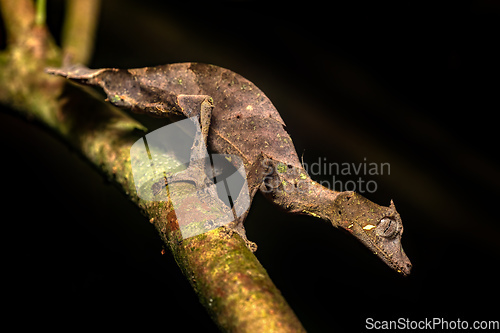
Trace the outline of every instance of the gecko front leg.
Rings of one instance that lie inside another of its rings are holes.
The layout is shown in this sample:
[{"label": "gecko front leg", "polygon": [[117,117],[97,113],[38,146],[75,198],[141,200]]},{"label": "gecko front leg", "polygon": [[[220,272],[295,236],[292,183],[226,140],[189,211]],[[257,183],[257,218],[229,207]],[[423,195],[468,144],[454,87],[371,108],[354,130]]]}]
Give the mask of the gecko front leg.
[{"label": "gecko front leg", "polygon": [[[249,198],[250,202],[260,188],[273,166],[267,161],[270,161],[269,157],[262,153],[250,164],[247,164],[246,169],[246,177],[248,188]],[[245,242],[248,248],[254,253],[257,249],[257,244],[248,240],[244,226],[244,222],[249,212],[250,206],[246,208],[242,209],[242,201],[246,198],[242,193],[245,189],[241,189],[240,193],[235,201],[233,209],[236,208],[237,211],[245,211],[239,216],[235,215],[235,220],[224,226],[227,230],[229,235],[235,232],[240,235]]]}]

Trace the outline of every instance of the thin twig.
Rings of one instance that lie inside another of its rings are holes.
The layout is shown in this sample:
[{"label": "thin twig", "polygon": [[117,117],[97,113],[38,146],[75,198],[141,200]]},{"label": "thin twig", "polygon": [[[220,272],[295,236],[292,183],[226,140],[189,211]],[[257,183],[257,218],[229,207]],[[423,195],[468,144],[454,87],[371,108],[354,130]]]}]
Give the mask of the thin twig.
[{"label": "thin twig", "polygon": [[44,25],[46,20],[46,0],[37,0],[36,7],[36,20],[35,20],[37,25]]},{"label": "thin twig", "polygon": [[0,5],[6,31],[8,45],[14,44],[17,40],[22,38],[31,28],[34,24],[36,15],[33,0],[1,0]]},{"label": "thin twig", "polygon": [[67,4],[66,16],[63,27],[62,38],[62,45],[64,56],[64,62],[66,65],[71,64],[87,64],[89,61],[93,52],[95,35],[97,26],[100,8],[100,0],[70,0]]}]

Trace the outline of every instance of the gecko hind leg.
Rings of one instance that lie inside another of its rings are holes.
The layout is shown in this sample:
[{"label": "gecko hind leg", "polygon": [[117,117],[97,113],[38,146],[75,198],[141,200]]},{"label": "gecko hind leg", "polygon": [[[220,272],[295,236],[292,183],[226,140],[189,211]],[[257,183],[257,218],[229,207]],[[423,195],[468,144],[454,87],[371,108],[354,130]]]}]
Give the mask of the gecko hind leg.
[{"label": "gecko hind leg", "polygon": [[214,106],[212,98],[206,95],[177,95],[174,105],[175,109],[181,110],[182,114],[194,122],[196,130],[194,134],[193,142],[190,149],[189,160],[189,164],[185,170],[172,174],[165,174],[164,178],[152,185],[151,189],[154,195],[158,195],[162,190],[170,184],[184,182],[188,182],[193,184],[200,195],[200,200],[205,201],[208,197],[216,198],[217,195],[209,168],[206,168],[206,163],[209,156],[207,150],[207,140],[209,129],[212,110]]},{"label": "gecko hind leg", "polygon": [[188,118],[197,117],[202,131],[196,131],[191,151],[189,164],[187,169],[176,174],[168,176],[168,180],[172,182],[189,181],[193,182],[198,189],[214,184],[205,173],[205,163],[208,156],[207,149],[207,141],[212,111],[214,106],[212,98],[206,95],[177,95],[177,104],[181,109],[183,114]]}]

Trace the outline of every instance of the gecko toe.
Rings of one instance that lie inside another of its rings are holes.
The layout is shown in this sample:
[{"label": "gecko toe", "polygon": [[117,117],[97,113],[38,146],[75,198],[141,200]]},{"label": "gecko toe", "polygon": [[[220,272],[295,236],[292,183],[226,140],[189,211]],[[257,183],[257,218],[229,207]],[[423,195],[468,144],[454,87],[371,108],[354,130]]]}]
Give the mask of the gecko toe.
[{"label": "gecko toe", "polygon": [[246,245],[248,249],[252,252],[256,252],[258,247],[256,243],[248,240],[245,240]]}]

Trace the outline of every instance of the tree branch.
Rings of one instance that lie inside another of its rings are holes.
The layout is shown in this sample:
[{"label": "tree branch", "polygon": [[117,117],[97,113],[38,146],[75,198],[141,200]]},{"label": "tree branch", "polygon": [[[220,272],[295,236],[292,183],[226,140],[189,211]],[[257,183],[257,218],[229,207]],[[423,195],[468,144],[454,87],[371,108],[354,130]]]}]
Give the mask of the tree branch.
[{"label": "tree branch", "polygon": [[[29,118],[38,120],[76,148],[107,177],[116,183],[154,225],[165,243],[173,254],[179,266],[197,294],[201,302],[221,329],[229,332],[304,332],[302,326],[258,260],[247,248],[243,240],[236,233],[230,238],[221,228],[187,239],[182,238],[174,211],[170,202],[146,202],[137,197],[132,175],[130,157],[130,146],[145,134],[143,126],[121,111],[96,99],[83,90],[67,84],[64,79],[46,75],[42,69],[46,66],[54,66],[62,61],[61,51],[57,49],[49,36],[33,24],[25,22],[24,12],[19,10],[20,6],[27,6],[31,3],[29,10],[33,22],[35,13],[30,0],[1,0],[3,14],[11,17],[5,20],[12,41],[20,39],[24,42],[9,45],[8,53],[0,58],[0,102],[7,104]],[[84,47],[82,42],[71,51],[78,52]],[[77,34],[67,32],[69,37],[76,38]],[[86,60],[88,55],[75,58]],[[92,23],[78,23],[90,27]]]}]

